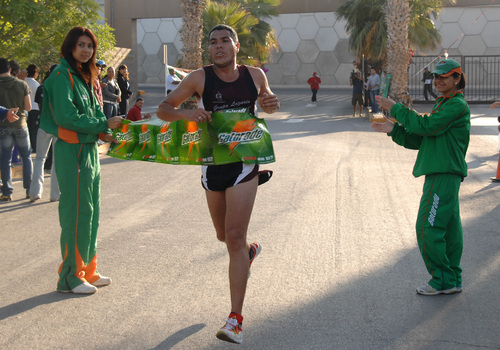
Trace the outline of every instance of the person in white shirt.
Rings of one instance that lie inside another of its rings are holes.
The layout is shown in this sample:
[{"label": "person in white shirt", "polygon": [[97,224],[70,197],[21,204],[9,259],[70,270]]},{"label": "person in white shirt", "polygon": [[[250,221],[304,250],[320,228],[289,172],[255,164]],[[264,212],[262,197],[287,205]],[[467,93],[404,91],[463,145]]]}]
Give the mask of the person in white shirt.
[{"label": "person in white shirt", "polygon": [[28,84],[30,91],[30,97],[32,108],[28,113],[27,123],[32,151],[36,153],[36,143],[38,130],[40,122],[40,112],[38,104],[35,101],[35,95],[37,90],[40,85],[37,80],[39,73],[39,69],[35,64],[30,64],[27,69],[27,77],[23,80]]},{"label": "person in white shirt", "polygon": [[167,77],[167,95],[178,86],[178,85],[181,81],[175,74],[175,70],[171,68],[169,70],[169,74]]}]

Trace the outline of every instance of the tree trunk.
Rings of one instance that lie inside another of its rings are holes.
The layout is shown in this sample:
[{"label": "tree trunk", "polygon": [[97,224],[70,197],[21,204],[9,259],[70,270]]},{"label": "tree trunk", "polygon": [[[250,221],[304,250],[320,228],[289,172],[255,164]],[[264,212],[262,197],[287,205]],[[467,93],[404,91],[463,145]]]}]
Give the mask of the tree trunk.
[{"label": "tree trunk", "polygon": [[408,71],[411,57],[409,47],[409,42],[408,35],[410,19],[410,11],[409,0],[387,0],[387,4],[384,8],[385,16],[385,20],[387,27],[388,35],[387,58],[386,73],[392,73],[390,95],[396,102],[400,102],[406,105],[412,104],[408,92],[408,84],[409,80]]},{"label": "tree trunk", "polygon": [[[202,50],[201,46],[203,31],[203,21],[202,17],[204,6],[204,0],[181,0],[181,7],[183,14],[182,20],[183,26],[180,33],[183,44],[183,50],[182,67],[186,69],[195,70],[202,66]],[[190,99],[185,101],[181,107],[187,109],[193,109],[197,108],[196,99]]]},{"label": "tree trunk", "polygon": [[194,70],[200,68],[202,65],[202,50],[201,46],[203,25],[202,17],[204,5],[204,0],[181,0],[181,7],[183,14],[182,22],[183,26],[180,34],[183,45],[182,53],[183,51],[182,67],[188,69]]}]

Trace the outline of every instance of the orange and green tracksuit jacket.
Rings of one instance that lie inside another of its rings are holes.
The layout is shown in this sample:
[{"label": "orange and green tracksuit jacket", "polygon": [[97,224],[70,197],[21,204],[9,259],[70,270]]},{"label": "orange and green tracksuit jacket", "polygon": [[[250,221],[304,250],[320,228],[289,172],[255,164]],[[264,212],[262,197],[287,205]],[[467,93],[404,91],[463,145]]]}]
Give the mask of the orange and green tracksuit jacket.
[{"label": "orange and green tracksuit jacket", "polygon": [[96,248],[100,206],[100,168],[97,145],[98,136],[110,132],[106,118],[101,111],[91,86],[62,58],[61,62],[44,83],[43,108],[40,127],[45,131],[58,137],[54,152],[55,166],[61,192],[59,207],[59,218],[61,229],[61,250],[63,261],[59,269],[58,290],[68,291],[85,282],[93,283],[100,278],[97,268]]},{"label": "orange and green tracksuit jacket", "polygon": [[453,288],[462,284],[462,271],[460,264],[463,247],[462,228],[460,216],[458,196],[460,185],[467,173],[467,164],[465,159],[470,137],[470,109],[461,92],[457,92],[452,96],[438,98],[430,115],[420,115],[400,104],[394,105],[391,110],[391,114],[400,124],[396,123],[392,132],[388,134],[396,143],[410,149],[419,149],[413,172],[414,177],[426,176],[416,224],[417,238],[420,250],[428,271],[432,276],[429,284],[436,289],[440,290]]}]

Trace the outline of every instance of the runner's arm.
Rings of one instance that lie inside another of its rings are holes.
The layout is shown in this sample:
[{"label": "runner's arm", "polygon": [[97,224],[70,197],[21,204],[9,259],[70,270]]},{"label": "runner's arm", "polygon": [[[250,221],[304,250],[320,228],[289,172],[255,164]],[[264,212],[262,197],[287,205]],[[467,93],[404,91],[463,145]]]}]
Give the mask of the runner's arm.
[{"label": "runner's arm", "polygon": [[199,122],[207,120],[211,121],[211,113],[201,108],[194,109],[178,109],[177,107],[186,100],[194,95],[195,93],[202,97],[205,78],[204,70],[200,69],[191,73],[183,79],[175,90],[171,91],[164,101],[159,106],[156,113],[159,118],[166,121],[174,121],[184,119],[190,121],[194,121]]},{"label": "runner's arm", "polygon": [[259,105],[264,112],[270,114],[274,113],[280,109],[280,104],[278,98],[271,90],[269,86],[267,78],[261,68],[249,67],[248,68],[257,87],[258,93],[258,101]]}]

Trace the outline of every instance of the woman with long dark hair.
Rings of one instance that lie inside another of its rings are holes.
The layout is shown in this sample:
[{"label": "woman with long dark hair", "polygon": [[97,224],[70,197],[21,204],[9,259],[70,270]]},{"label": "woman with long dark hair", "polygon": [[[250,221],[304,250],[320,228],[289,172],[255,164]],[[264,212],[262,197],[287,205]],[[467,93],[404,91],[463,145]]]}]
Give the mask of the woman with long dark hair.
[{"label": "woman with long dark hair", "polygon": [[69,31],[62,45],[60,63],[44,83],[43,109],[41,119],[41,128],[58,138],[54,148],[54,160],[61,193],[59,205],[59,218],[61,229],[61,251],[63,261],[59,269],[58,291],[82,294],[91,294],[97,291],[97,286],[104,286],[111,283],[111,278],[102,276],[97,270],[97,257],[96,253],[100,206],[100,167],[97,140],[117,142],[112,137],[110,129],[121,127],[122,118],[117,116],[107,120],[101,110],[92,86],[96,80],[98,72],[95,59],[97,47],[97,40],[91,29],[76,27]]},{"label": "woman with long dark hair", "polygon": [[118,85],[121,92],[121,100],[119,104],[119,115],[126,116],[129,108],[129,99],[133,94],[130,88],[128,69],[126,65],[123,64],[118,67],[117,79]]}]

